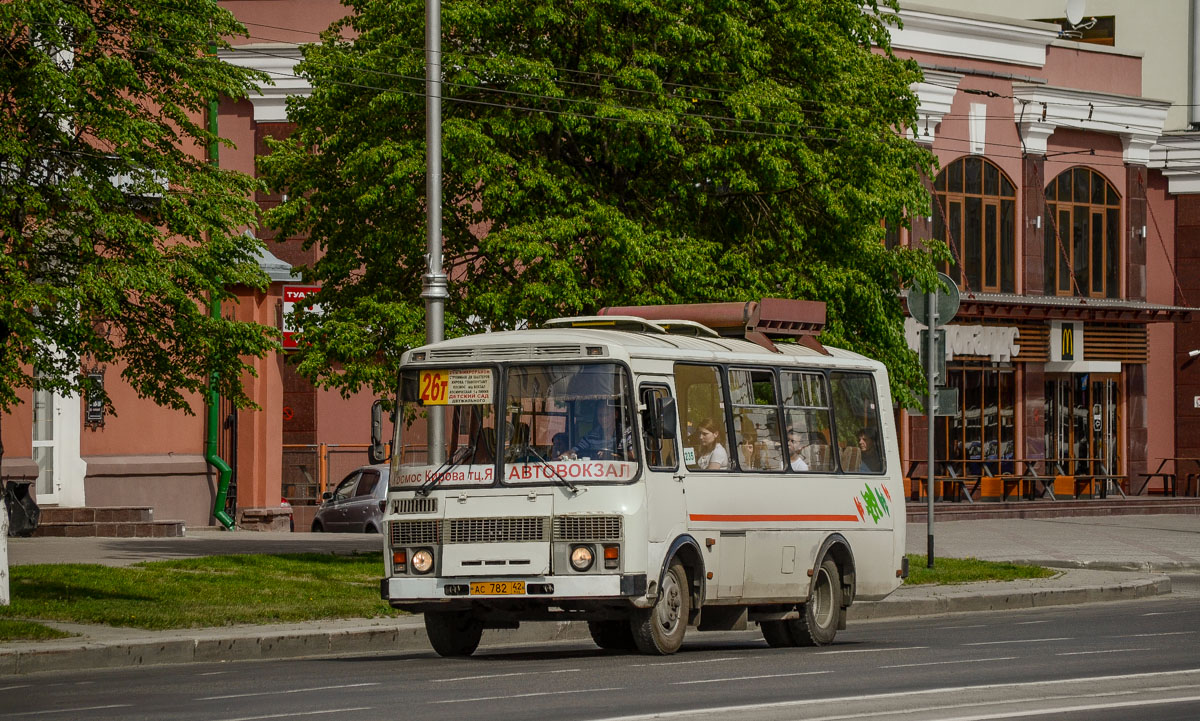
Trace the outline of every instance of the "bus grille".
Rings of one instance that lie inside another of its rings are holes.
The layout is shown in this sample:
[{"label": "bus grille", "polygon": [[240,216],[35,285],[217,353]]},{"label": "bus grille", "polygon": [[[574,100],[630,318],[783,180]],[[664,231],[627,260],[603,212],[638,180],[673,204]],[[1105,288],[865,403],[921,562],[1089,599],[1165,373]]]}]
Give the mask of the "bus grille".
[{"label": "bus grille", "polygon": [[441,520],[429,520],[407,521],[391,521],[390,535],[391,545],[395,547],[400,547],[423,544],[437,544],[440,540],[440,528]]},{"label": "bus grille", "polygon": [[618,516],[585,516],[559,516],[554,518],[554,541],[619,541],[623,538],[622,517]]},{"label": "bus grille", "polygon": [[549,519],[545,517],[502,517],[500,518],[468,518],[447,520],[446,543],[479,543],[532,542],[548,540]]},{"label": "bus grille", "polygon": [[393,501],[392,509],[392,513],[399,514],[434,513],[437,511],[438,500],[437,497],[424,497],[422,498],[413,498],[397,499]]}]

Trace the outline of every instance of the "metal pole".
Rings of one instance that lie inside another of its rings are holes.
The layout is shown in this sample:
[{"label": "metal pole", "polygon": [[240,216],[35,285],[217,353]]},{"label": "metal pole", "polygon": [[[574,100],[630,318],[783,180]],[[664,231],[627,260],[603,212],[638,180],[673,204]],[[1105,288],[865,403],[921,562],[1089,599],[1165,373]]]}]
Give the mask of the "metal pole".
[{"label": "metal pole", "polygon": [[926,294],[928,328],[926,341],[927,345],[926,363],[927,383],[927,402],[926,407],[927,431],[927,568],[934,569],[934,489],[935,465],[936,371],[938,367],[936,334],[937,322],[937,292],[930,292]]},{"label": "metal pole", "polygon": [[[441,99],[440,0],[426,0],[426,44],[427,168],[427,271],[422,280],[422,293],[426,306],[426,343],[435,343],[444,339],[444,304],[448,295],[446,274],[443,269],[441,217],[442,213],[442,200]],[[430,406],[428,417],[428,464],[439,465],[444,461],[444,409],[438,406]]]}]

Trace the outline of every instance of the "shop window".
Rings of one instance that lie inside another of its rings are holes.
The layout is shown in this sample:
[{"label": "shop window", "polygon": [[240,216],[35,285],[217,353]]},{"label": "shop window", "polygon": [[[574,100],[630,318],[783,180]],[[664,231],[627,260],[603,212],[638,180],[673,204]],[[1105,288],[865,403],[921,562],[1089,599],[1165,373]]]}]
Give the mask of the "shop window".
[{"label": "shop window", "polygon": [[1015,458],[1015,391],[1014,374],[1011,369],[976,365],[952,365],[947,368],[948,386],[958,389],[960,407],[956,415],[939,418],[937,423],[936,458],[955,462],[958,474],[974,475],[982,473],[984,464],[991,473],[1014,472],[1012,464],[1003,461]]},{"label": "shop window", "polygon": [[965,290],[992,292],[1015,292],[1016,258],[1015,250],[1016,216],[1016,199],[1015,186],[997,166],[984,158],[970,156],[950,163],[937,177],[934,184],[935,202],[933,236],[951,247],[952,261],[942,269]]},{"label": "shop window", "polygon": [[1121,223],[1120,200],[1114,187],[1100,174],[1088,168],[1076,167],[1064,171],[1048,185],[1045,192],[1047,224],[1045,248],[1046,294],[1118,298],[1120,293],[1119,272],[1121,265]]}]

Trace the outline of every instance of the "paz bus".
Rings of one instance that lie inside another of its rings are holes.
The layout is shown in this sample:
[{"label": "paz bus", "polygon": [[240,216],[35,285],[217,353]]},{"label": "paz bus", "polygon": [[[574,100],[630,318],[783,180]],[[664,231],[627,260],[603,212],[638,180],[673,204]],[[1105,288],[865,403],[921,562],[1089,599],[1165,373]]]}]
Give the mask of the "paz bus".
[{"label": "paz bus", "polygon": [[770,647],[831,644],[853,601],[883,599],[906,577],[904,493],[886,368],[877,361],[815,341],[826,316],[822,303],[767,298],[757,302],[608,308],[596,316],[550,320],[543,327],[461,337],[412,349],[403,354],[386,514],[384,599],[397,608],[422,613],[432,647],[441,656],[468,656],[477,649],[484,628],[515,628],[524,621],[584,620],[596,645],[608,649],[667,655],[679,649],[687,630],[734,630],[756,622]]}]

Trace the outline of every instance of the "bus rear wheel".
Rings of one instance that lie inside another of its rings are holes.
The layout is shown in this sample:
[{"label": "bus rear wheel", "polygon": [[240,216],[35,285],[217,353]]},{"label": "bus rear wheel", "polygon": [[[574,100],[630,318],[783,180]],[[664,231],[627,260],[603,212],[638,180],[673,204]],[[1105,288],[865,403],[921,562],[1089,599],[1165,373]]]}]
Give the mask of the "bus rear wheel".
[{"label": "bus rear wheel", "polygon": [[483,628],[482,622],[469,612],[440,611],[424,613],[425,627],[431,644],[436,653],[444,657],[468,657],[477,649],[481,639]]},{"label": "bus rear wheel", "polygon": [[633,633],[630,624],[627,620],[606,620],[602,621],[588,621],[588,628],[591,636],[596,645],[605,650],[622,651],[630,651],[636,648]]},{"label": "bus rear wheel", "polygon": [[815,571],[812,594],[808,601],[800,606],[800,618],[792,620],[765,621],[760,624],[761,631],[769,646],[775,648],[799,646],[820,646],[832,643],[837,631],[843,598],[840,571],[835,561],[827,557]]},{"label": "bus rear wheel", "polygon": [[687,572],[679,560],[674,559],[663,577],[656,604],[650,609],[636,609],[630,623],[634,641],[638,650],[643,653],[653,655],[667,655],[675,653],[682,646],[690,611],[689,582]]}]

